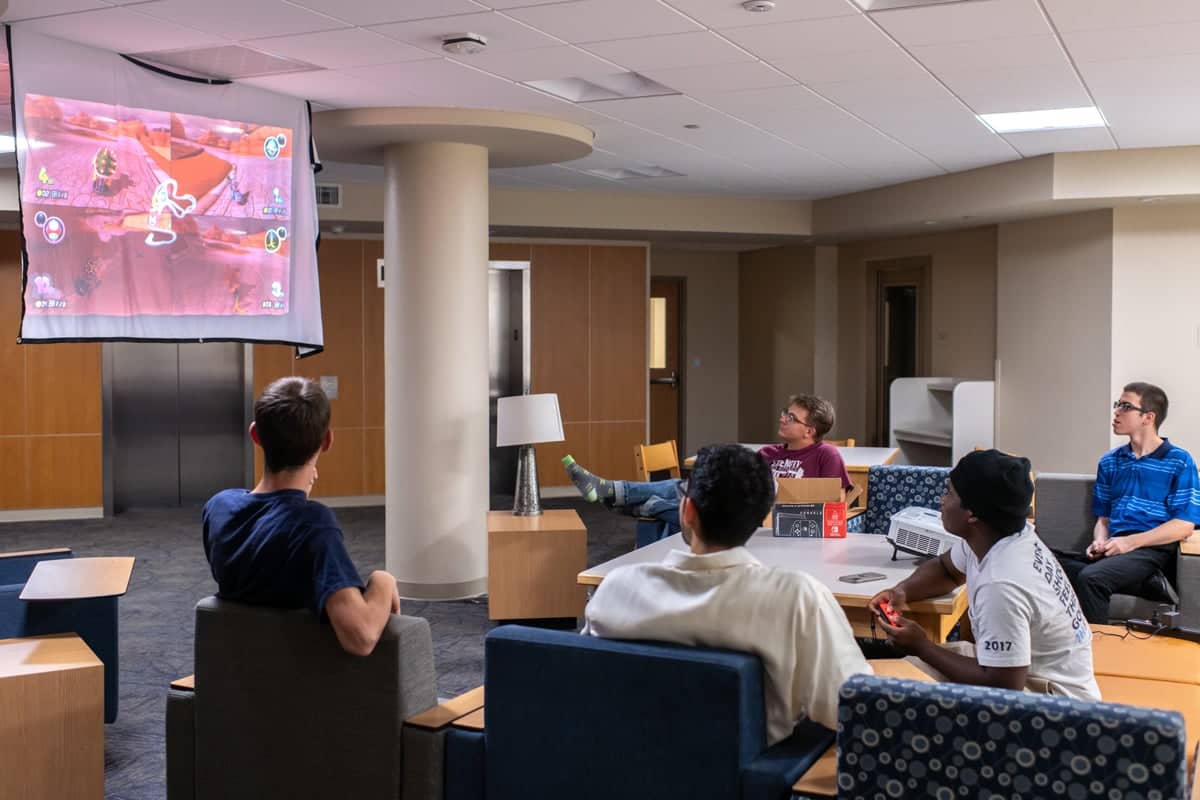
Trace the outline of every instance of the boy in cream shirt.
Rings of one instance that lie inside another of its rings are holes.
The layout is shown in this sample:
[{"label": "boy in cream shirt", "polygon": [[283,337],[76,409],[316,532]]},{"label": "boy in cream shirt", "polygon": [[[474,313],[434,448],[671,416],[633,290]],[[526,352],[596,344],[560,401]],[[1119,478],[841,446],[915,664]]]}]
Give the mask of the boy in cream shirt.
[{"label": "boy in cream shirt", "polygon": [[858,647],[846,617],[829,589],[810,576],[763,566],[744,546],[768,511],[774,498],[774,482],[769,465],[758,455],[736,444],[701,449],[689,482],[681,483],[680,522],[689,551],[672,551],[661,564],[639,564],[616,569],[606,577],[587,606],[584,633],[606,638],[654,640],[756,653],[763,662],[768,741],[773,744],[789,736],[798,720],[805,716],[830,729],[837,729],[838,690],[851,674],[872,672]]}]

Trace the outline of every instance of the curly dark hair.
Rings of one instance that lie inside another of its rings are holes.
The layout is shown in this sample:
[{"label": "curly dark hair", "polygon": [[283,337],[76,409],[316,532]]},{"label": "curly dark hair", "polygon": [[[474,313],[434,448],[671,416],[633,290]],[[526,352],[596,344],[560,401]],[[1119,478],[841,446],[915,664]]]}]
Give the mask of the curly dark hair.
[{"label": "curly dark hair", "polygon": [[735,443],[703,447],[699,451],[688,483],[687,496],[698,511],[704,541],[713,545],[731,547],[742,546],[761,524],[775,499],[775,482],[769,466],[758,453]]},{"label": "curly dark hair", "polygon": [[330,402],[318,382],[302,377],[287,377],[275,381],[266,388],[254,407],[254,420],[268,472],[277,472],[302,466],[320,450],[330,425],[331,413]]}]

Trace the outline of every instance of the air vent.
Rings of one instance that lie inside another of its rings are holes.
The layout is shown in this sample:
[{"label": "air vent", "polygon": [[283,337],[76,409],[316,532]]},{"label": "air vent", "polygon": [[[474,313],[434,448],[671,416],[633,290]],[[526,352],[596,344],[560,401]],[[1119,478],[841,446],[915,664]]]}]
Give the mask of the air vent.
[{"label": "air vent", "polygon": [[329,184],[317,183],[316,188],[317,206],[324,207],[341,208],[342,204],[342,186],[339,184]]},{"label": "air vent", "polygon": [[163,51],[132,54],[134,58],[188,74],[221,79],[238,79],[319,70],[324,68],[305,62],[279,57],[240,45],[226,45],[222,46],[194,49]]},{"label": "air vent", "polygon": [[627,168],[596,168],[583,170],[587,173],[610,180],[618,181],[645,178],[684,177],[684,174],[656,165],[640,165]]},{"label": "air vent", "polygon": [[893,9],[907,8],[966,2],[982,2],[987,0],[853,0],[855,4],[867,12],[881,11]]}]

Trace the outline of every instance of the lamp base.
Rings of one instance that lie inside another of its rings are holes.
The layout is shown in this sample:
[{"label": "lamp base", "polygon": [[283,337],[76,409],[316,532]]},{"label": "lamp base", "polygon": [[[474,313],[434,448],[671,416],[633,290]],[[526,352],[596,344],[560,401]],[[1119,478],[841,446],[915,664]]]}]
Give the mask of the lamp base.
[{"label": "lamp base", "polygon": [[514,507],[513,516],[537,516],[542,514],[535,456],[534,445],[520,445],[518,457]]}]

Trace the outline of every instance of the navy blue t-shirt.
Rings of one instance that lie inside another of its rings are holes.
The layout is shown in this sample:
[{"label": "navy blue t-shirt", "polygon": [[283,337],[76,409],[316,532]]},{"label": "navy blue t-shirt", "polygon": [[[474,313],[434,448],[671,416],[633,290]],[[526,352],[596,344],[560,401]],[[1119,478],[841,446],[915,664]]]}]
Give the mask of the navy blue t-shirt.
[{"label": "navy blue t-shirt", "polygon": [[308,608],[321,617],[328,599],[334,592],[347,587],[365,587],[345,547],[342,532],[332,512],[321,503],[309,500],[303,491],[289,490],[258,494],[241,489],[231,489],[220,492],[209,500],[203,511],[203,537],[205,552],[221,598],[245,603],[285,608]]}]

